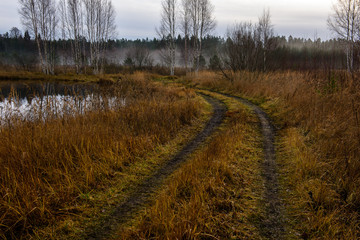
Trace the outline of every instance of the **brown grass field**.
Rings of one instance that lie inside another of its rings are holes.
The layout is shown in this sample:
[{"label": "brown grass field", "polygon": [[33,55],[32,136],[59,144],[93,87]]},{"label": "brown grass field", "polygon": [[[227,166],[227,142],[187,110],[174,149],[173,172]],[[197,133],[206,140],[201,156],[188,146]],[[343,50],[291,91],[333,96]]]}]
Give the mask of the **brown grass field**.
[{"label": "brown grass field", "polygon": [[[0,130],[0,238],[81,239],[82,225],[91,226],[100,214],[104,214],[126,196],[129,189],[153,171],[159,163],[174,153],[199,130],[212,110],[195,94],[194,87],[224,92],[249,99],[264,108],[272,118],[278,130],[276,153],[281,190],[280,194],[285,203],[287,224],[284,239],[360,239],[360,92],[359,77],[342,72],[241,72],[233,75],[233,81],[224,78],[220,73],[205,71],[195,75],[190,74],[185,77],[173,78],[162,77],[138,72],[132,75],[121,76],[121,81],[116,81],[121,75],[103,75],[100,82],[109,83],[111,95],[126,97],[127,105],[120,105],[114,110],[98,108],[85,115],[67,116],[46,121],[25,122],[14,120],[14,125]],[[260,168],[263,156],[261,135],[256,117],[240,103],[215,93],[206,92],[226,103],[229,108],[225,122],[216,134],[167,180],[152,204],[114,234],[113,239],[262,239],[259,230],[259,223],[263,217],[261,198],[264,188]],[[92,76],[88,80],[97,82],[100,78]],[[61,76],[70,81],[73,77]]]},{"label": "brown grass field", "polygon": [[248,98],[259,104],[270,113],[280,130],[278,140],[278,148],[277,157],[282,180],[282,194],[286,202],[289,218],[289,228],[294,239],[359,239],[360,235],[359,229],[360,189],[360,99],[359,78],[343,72],[325,73],[282,72],[266,73],[257,73],[241,72],[235,75],[233,83],[214,72],[204,72],[196,77],[189,77],[187,81],[199,86],[223,91]]}]

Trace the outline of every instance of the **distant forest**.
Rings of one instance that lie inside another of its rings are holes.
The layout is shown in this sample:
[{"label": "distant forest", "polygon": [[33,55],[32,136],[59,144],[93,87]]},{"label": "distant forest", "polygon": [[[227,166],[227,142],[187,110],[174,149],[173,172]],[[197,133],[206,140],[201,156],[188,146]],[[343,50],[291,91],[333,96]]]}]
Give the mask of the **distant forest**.
[{"label": "distant forest", "polygon": [[[308,39],[276,36],[271,39],[271,46],[268,51],[267,56],[267,70],[323,70],[346,69],[346,55],[344,49],[345,47],[343,41],[335,39],[324,41],[320,39]],[[153,39],[144,39],[130,40],[126,39],[108,40],[104,63],[104,70],[109,73],[117,69],[123,68],[140,69],[152,69],[158,67],[166,67],[167,63],[163,56],[162,51],[166,46],[166,41],[155,38]],[[10,67],[20,70],[35,70],[39,64],[36,41],[32,39],[27,31],[23,35],[17,28],[13,28],[8,32],[4,34],[0,34],[0,68],[6,68]],[[230,40],[222,37],[212,36],[208,35],[203,40],[204,49],[200,58],[200,69],[225,70],[231,68],[231,64],[225,64],[229,55],[225,53],[233,50],[229,44]],[[73,65],[73,61],[71,47],[71,40],[60,39],[51,42],[57,71],[69,71]],[[256,43],[252,43],[250,38],[246,41],[242,41],[241,45],[242,49],[236,50],[250,55],[254,60],[252,65],[240,66],[238,70],[261,70],[261,54],[248,53],[249,49],[255,49]],[[176,39],[176,53],[177,57],[176,68],[182,68],[186,67],[183,60],[185,40],[180,34]],[[89,48],[90,44],[84,39],[83,48]],[[355,61],[353,66],[359,67],[358,57],[354,57]],[[84,49],[82,58],[87,59],[86,53],[90,52]],[[355,51],[353,56],[358,56],[359,52]]]}]

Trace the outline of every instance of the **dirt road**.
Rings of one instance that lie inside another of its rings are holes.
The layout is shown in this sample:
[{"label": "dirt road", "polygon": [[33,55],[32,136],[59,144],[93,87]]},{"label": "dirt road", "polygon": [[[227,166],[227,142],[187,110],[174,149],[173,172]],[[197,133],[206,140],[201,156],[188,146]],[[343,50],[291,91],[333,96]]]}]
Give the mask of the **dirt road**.
[{"label": "dirt road", "polygon": [[227,94],[222,94],[223,96],[234,98],[251,109],[257,116],[260,122],[263,138],[264,160],[262,166],[262,173],[264,181],[265,192],[262,201],[265,214],[258,227],[261,234],[264,238],[278,240],[283,238],[284,232],[284,223],[283,208],[281,200],[279,196],[279,187],[277,173],[277,166],[275,154],[275,142],[276,130],[267,114],[258,106],[245,99]]},{"label": "dirt road", "polygon": [[[181,163],[186,161],[189,155],[197,149],[217,128],[224,120],[227,109],[225,105],[217,99],[204,95],[203,97],[211,104],[214,110],[213,115],[206,125],[204,129],[175,156],[164,164],[160,169],[138,186],[135,189],[110,215],[107,219],[103,219],[98,228],[90,229],[86,230],[86,239],[103,239],[108,237],[123,224],[134,218],[135,214],[150,204],[154,198],[154,193],[162,186],[165,179],[178,169]],[[282,239],[284,234],[284,216],[282,202],[279,196],[279,187],[277,173],[277,166],[275,156],[275,137],[276,131],[269,118],[265,112],[258,106],[242,98],[226,94],[218,93],[227,97],[235,99],[250,108],[258,116],[263,137],[263,145],[264,159],[262,165],[262,174],[264,185],[264,193],[261,202],[261,209],[264,213],[258,224],[258,228],[260,233],[264,239]]]}]

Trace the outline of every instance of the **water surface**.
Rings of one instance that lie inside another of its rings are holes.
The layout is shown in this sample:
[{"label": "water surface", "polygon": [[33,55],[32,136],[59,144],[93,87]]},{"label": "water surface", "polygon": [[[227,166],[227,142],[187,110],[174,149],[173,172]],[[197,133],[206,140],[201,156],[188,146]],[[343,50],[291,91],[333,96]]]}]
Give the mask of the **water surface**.
[{"label": "water surface", "polygon": [[68,116],[73,116],[77,114],[85,114],[90,111],[102,109],[113,109],[117,107],[125,105],[125,100],[114,96],[104,95],[99,89],[97,84],[72,84],[49,82],[42,83],[30,82],[20,82],[0,82],[0,125],[9,125],[16,121],[28,121],[43,120]]}]

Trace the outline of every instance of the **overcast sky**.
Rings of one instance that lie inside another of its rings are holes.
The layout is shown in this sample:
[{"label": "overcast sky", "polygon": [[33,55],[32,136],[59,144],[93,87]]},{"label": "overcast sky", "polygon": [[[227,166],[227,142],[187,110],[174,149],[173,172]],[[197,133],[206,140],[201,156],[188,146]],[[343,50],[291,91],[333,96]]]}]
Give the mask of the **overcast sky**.
[{"label": "overcast sky", "polygon": [[[225,36],[226,28],[236,22],[249,21],[256,22],[264,8],[269,8],[271,13],[272,19],[276,34],[279,35],[309,38],[319,37],[326,39],[333,37],[327,28],[326,21],[330,13],[334,0],[212,0],[215,10],[214,14],[217,22],[217,26],[214,35]],[[117,25],[118,38],[126,38],[130,39],[147,37],[152,38],[156,36],[155,29],[159,23],[160,19],[161,5],[161,0],[113,0],[117,15],[116,21]],[[4,33],[16,25],[20,30],[24,30],[20,23],[18,11],[18,0],[0,0],[0,33]]]}]

